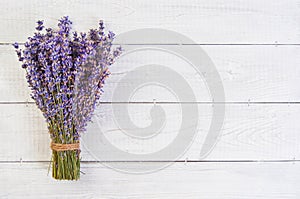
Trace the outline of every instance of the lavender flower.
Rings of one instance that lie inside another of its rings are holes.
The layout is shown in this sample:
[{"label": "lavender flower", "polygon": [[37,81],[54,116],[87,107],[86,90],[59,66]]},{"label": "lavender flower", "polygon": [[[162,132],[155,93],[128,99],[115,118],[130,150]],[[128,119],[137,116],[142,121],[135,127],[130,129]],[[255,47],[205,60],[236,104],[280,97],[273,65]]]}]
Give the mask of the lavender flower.
[{"label": "lavender flower", "polygon": [[38,22],[37,20],[38,27],[37,25],[36,30],[40,31],[43,30],[44,26],[43,25],[43,21],[39,20]]},{"label": "lavender flower", "polygon": [[50,28],[44,29],[44,21],[38,20],[36,29],[38,32],[28,39],[23,50],[19,49],[18,43],[13,44],[19,59],[22,63],[22,68],[26,69],[26,78],[31,91],[31,96],[37,106],[42,112],[46,120],[52,140],[58,143],[71,143],[76,142],[79,138],[81,133],[86,130],[87,123],[91,120],[93,113],[103,91],[102,89],[106,78],[110,75],[108,67],[114,63],[115,58],[119,56],[122,51],[120,47],[113,50],[111,48],[115,33],[109,32],[107,36],[104,32],[104,26],[103,21],[99,21],[99,29],[92,29],[87,33],[81,33],[73,32],[71,35],[71,27],[72,23],[66,15],[59,20],[57,31]]},{"label": "lavender flower", "polygon": [[[36,28],[37,32],[24,44],[24,49],[19,49],[18,43],[13,44],[19,59],[22,63],[22,68],[26,69],[26,78],[31,91],[31,96],[37,106],[42,112],[48,125],[50,136],[53,143],[68,144],[79,143],[80,134],[86,131],[87,123],[91,120],[93,113],[103,91],[102,89],[106,78],[110,75],[108,67],[113,64],[115,60],[120,54],[122,50],[120,47],[112,50],[112,44],[114,37],[114,33],[110,32],[106,35],[104,31],[104,26],[103,21],[99,21],[99,29],[92,29],[87,33],[79,33],[75,32],[71,33],[71,27],[72,23],[67,16],[60,18],[57,31],[50,28],[45,29],[43,21],[39,20]],[[80,149],[64,151],[57,151],[53,150],[52,161],[52,176],[57,179],[78,180],[80,173]]]}]

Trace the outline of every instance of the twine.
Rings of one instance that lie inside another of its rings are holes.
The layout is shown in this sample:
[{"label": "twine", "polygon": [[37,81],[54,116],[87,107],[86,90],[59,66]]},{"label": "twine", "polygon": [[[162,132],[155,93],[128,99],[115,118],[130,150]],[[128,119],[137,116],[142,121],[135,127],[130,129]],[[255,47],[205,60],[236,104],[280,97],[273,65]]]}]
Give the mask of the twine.
[{"label": "twine", "polygon": [[51,142],[50,147],[52,150],[57,151],[63,151],[78,150],[80,149],[80,143],[78,142],[79,143],[66,144],[62,144]]}]

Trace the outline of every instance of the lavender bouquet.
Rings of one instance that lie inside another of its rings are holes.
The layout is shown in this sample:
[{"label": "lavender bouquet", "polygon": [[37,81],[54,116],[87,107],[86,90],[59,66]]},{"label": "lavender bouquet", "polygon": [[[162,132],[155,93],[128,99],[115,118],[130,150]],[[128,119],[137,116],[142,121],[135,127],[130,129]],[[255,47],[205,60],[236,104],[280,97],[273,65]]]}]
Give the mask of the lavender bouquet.
[{"label": "lavender bouquet", "polygon": [[37,22],[36,32],[33,37],[29,37],[23,50],[19,49],[18,43],[14,43],[19,60],[26,71],[26,78],[32,92],[31,96],[37,106],[42,112],[47,124],[51,139],[52,159],[52,174],[53,178],[58,179],[77,180],[80,176],[80,148],[79,146],[80,134],[86,131],[86,127],[91,118],[100,96],[103,92],[102,88],[105,80],[110,74],[108,68],[121,53],[121,47],[112,50],[112,42],[115,34],[109,31],[106,35],[104,31],[103,21],[99,21],[99,29],[92,29],[87,33],[70,32],[72,22],[65,16],[59,20],[57,31],[50,28],[45,29],[41,20]]}]

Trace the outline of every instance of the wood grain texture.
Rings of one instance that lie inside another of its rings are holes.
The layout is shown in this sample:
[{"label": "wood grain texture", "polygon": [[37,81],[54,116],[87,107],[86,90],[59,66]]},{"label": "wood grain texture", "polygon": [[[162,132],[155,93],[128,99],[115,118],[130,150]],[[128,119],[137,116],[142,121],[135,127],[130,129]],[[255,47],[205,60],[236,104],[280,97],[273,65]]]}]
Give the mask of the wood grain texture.
[{"label": "wood grain texture", "polygon": [[[218,71],[224,86],[225,97],[227,102],[295,102],[300,101],[300,88],[294,85],[299,85],[300,67],[300,47],[292,46],[202,46],[203,49],[214,63],[215,66]],[[198,73],[188,62],[179,57],[167,52],[162,52],[157,49],[165,49],[164,45],[158,46],[154,49],[144,50],[145,46],[136,46],[142,50],[127,54],[125,45],[124,55],[111,68],[112,75],[107,81],[104,88],[104,94],[101,100],[103,102],[123,102],[129,100],[122,98],[113,98],[115,87],[125,88],[149,76],[149,72],[145,71],[128,79],[121,79],[137,68],[146,64],[157,64],[165,66],[171,70],[177,72],[188,83],[194,94],[197,102],[212,102],[213,100],[202,75]],[[25,72],[21,68],[12,46],[0,46],[0,57],[1,61],[0,66],[0,102],[22,102],[31,101],[30,94],[25,77]],[[145,86],[137,90],[136,94],[132,96],[131,101],[147,102],[157,101],[170,102],[179,101],[173,94],[160,86],[155,85]],[[181,46],[184,49],[197,57],[197,51],[190,51],[195,48],[189,46]],[[208,68],[203,74],[214,78]],[[163,79],[169,74],[161,74],[158,78]],[[171,83],[170,89],[176,85]],[[183,88],[179,92],[186,92]]]},{"label": "wood grain texture", "polygon": [[[300,158],[300,146],[299,144],[300,136],[298,132],[300,125],[295,118],[299,118],[300,114],[300,106],[284,104],[280,105],[261,104],[257,105],[244,105],[232,104],[226,106],[225,118],[223,127],[219,138],[214,149],[205,159],[212,160],[291,160]],[[120,127],[117,118],[121,119],[126,117],[126,113],[118,111],[121,106],[127,106],[126,104],[102,104],[96,112],[97,118],[94,118],[94,122],[89,125],[88,131],[82,143],[82,154],[83,160],[114,160],[113,158],[103,159],[103,154],[110,153],[99,147],[99,151],[88,146],[102,145],[101,136],[104,135],[106,139],[116,147],[129,153],[145,154],[156,152],[172,143],[180,128],[182,116],[180,104],[166,104],[156,105],[161,107],[165,113],[166,117],[161,131],[156,137],[144,140],[134,139],[127,135],[128,131],[126,126]],[[44,120],[40,112],[34,105],[13,104],[7,105],[0,105],[0,124],[1,128],[0,135],[5,142],[1,142],[0,149],[0,161],[17,161],[21,160],[28,161],[50,161],[49,137]],[[202,146],[207,134],[211,120],[213,106],[206,104],[198,104],[199,116],[196,137],[191,140],[191,145],[188,151],[183,155],[178,157],[179,160],[199,160]],[[135,130],[149,126],[153,119],[150,117],[150,111],[153,106],[152,104],[128,104],[128,114],[134,125],[136,125]],[[120,156],[119,160],[126,160]],[[112,114],[115,108],[116,113]]]},{"label": "wood grain texture", "polygon": [[[40,0],[32,0],[29,2],[13,0],[9,1],[2,1],[0,5],[1,9],[0,24],[0,42],[4,43],[23,42],[30,35],[34,32],[35,22],[39,19],[44,19],[47,26],[53,27],[57,24],[57,20],[64,15],[69,15],[74,23],[74,29],[81,31],[85,31],[96,26],[99,19],[104,19],[110,29],[118,33],[122,33],[131,30],[142,28],[162,28],[172,30],[188,36],[198,43],[223,44],[245,43],[246,44],[269,44],[284,43],[291,44],[300,43],[299,15],[300,5],[298,0],[278,0],[275,2],[271,0],[255,0],[246,2],[242,0],[219,0],[215,1],[193,0],[184,1],[162,0],[149,1],[129,0],[124,1],[116,0],[111,1],[106,0],[98,1],[90,0],[86,1],[80,0],[73,1],[67,0],[62,1],[52,0],[38,1]],[[140,41],[136,40],[134,41],[140,44]],[[171,41],[166,40],[166,42],[175,42]]]},{"label": "wood grain texture", "polygon": [[165,169],[157,172],[141,175],[136,175],[117,172],[100,164],[82,164],[82,171],[87,174],[81,176],[81,180],[77,182],[54,181],[50,176],[47,176],[48,163],[18,164],[1,164],[0,171],[0,198],[7,198],[104,198],[102,199],[111,198],[173,198],[194,198],[217,199],[221,198],[228,199],[238,199],[243,198],[247,199],[258,198],[289,199],[294,199],[299,198],[300,169],[298,161],[295,163],[176,163]]}]

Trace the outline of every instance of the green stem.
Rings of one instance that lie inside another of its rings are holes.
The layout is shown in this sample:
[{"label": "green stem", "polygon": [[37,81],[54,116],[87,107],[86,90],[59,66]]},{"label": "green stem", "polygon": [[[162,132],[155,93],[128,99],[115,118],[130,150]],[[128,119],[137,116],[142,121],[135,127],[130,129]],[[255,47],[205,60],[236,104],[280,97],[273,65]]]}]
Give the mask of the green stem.
[{"label": "green stem", "polygon": [[52,151],[53,155],[52,170],[52,177],[59,180],[78,180],[80,177],[80,159],[77,150],[74,150],[70,151]]},{"label": "green stem", "polygon": [[[80,151],[76,150],[66,151],[56,151],[52,150],[52,177],[59,180],[78,180],[80,177],[80,159],[79,155]],[[49,130],[55,134],[54,138],[52,141],[56,143],[61,143],[68,144],[75,143],[78,142],[74,140],[72,134],[69,136],[66,135],[66,130],[63,124],[64,119],[64,115],[63,111],[60,107],[58,113],[53,117],[49,123]],[[52,93],[54,98],[54,102],[57,106],[62,104],[61,98],[56,98],[56,93]],[[61,91],[60,90],[60,84],[56,84],[57,92]],[[74,126],[70,130],[73,134],[75,131]],[[62,132],[62,140],[59,136],[59,132]]]}]

